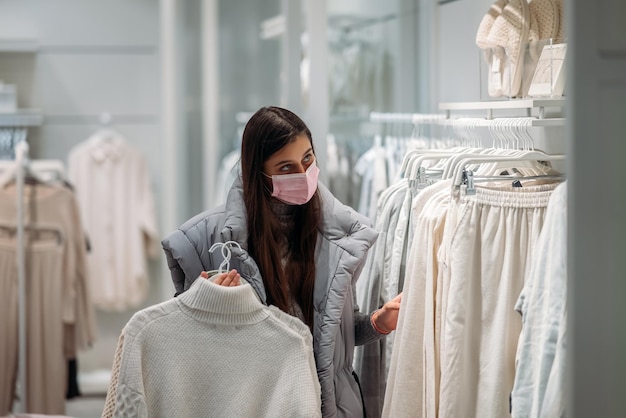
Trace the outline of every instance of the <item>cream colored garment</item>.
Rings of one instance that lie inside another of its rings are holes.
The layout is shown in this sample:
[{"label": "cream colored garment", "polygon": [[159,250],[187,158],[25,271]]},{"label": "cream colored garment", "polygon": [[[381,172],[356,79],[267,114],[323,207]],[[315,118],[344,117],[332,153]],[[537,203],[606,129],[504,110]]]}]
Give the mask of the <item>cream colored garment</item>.
[{"label": "cream colored garment", "polygon": [[415,221],[415,230],[407,261],[405,282],[403,288],[402,307],[399,316],[390,363],[382,415],[388,417],[421,416],[424,406],[424,320],[426,305],[425,299],[427,266],[434,253],[432,243],[431,224],[428,216],[423,216],[429,201],[442,192],[446,193],[452,185],[449,181],[443,181],[423,189],[412,202],[412,217]]},{"label": "cream colored garment", "polygon": [[99,133],[73,148],[68,158],[68,176],[75,188],[85,228],[91,243],[91,251],[88,257],[88,275],[91,285],[94,304],[103,310],[123,310],[138,306],[146,298],[148,287],[146,258],[158,254],[158,238],[156,228],[154,201],[148,170],[144,158],[119,135]]},{"label": "cream colored garment", "polygon": [[442,313],[440,356],[441,377],[440,386],[439,417],[504,417],[509,415],[509,397],[513,386],[515,354],[522,322],[514,307],[522,287],[533,249],[542,226],[548,201],[554,185],[531,187],[513,188],[509,191],[476,188],[476,196],[464,196],[465,205],[459,214],[458,225],[449,244],[448,265],[450,275],[445,309]]},{"label": "cream colored garment", "polygon": [[[27,346],[23,351],[27,368],[26,377],[26,411],[33,413],[64,415],[67,378],[67,359],[64,352],[63,290],[62,263],[63,241],[53,234],[45,239],[34,241],[29,240],[25,246],[27,263],[25,282],[26,292],[26,332]],[[14,237],[9,239],[0,237],[0,338],[0,379],[0,387],[8,389],[0,391],[0,417],[8,414],[12,408],[19,350],[17,338],[18,318],[18,283],[16,259],[16,241]]]},{"label": "cream colored garment", "polygon": [[120,370],[122,361],[122,353],[124,342],[124,331],[123,329],[118,339],[117,347],[114,355],[114,359],[111,373],[111,377],[105,401],[105,405],[102,414],[102,418],[112,418],[115,411],[115,407],[116,391],[119,379]]},{"label": "cream colored garment", "polygon": [[[57,185],[27,184],[24,191],[25,208],[24,212],[24,224],[28,226],[58,229],[63,237],[62,261],[63,320],[66,327],[65,345],[67,358],[74,358],[78,350],[84,350],[91,346],[96,338],[95,314],[88,282],[86,278],[86,248],[81,219],[74,194],[64,186]],[[16,203],[16,190],[14,185],[0,189],[0,224],[14,227],[17,218]]]},{"label": "cream colored garment", "polygon": [[262,305],[250,284],[232,287],[218,286],[208,280],[197,279],[187,291],[177,297],[137,312],[124,328],[116,352],[111,383],[103,415],[121,417],[173,416],[196,417],[212,416],[271,417],[321,417],[321,392],[314,361],[312,337],[307,325],[274,307]]}]

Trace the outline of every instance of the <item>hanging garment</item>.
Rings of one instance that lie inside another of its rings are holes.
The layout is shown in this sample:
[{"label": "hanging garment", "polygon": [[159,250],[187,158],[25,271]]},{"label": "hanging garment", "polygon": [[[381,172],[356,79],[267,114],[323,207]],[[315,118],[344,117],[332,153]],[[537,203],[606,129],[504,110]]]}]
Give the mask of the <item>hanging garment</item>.
[{"label": "hanging garment", "polygon": [[92,244],[88,259],[88,273],[91,284],[94,305],[103,310],[123,310],[138,306],[146,298],[148,287],[147,267],[146,262],[148,257],[155,257],[158,253],[158,236],[156,228],[154,201],[146,160],[117,133],[108,132],[98,133],[72,149],[68,158],[68,176],[75,189],[85,228]]},{"label": "hanging garment", "polygon": [[[394,236],[390,231],[394,231],[400,209],[408,188],[408,181],[404,179],[383,192],[380,197],[376,217],[376,229],[379,233],[379,237],[371,249],[362,272],[361,277],[356,286],[357,302],[364,312],[371,312],[381,307],[387,299],[385,283]],[[380,415],[385,387],[386,373],[386,346],[392,335],[388,334],[386,338],[355,348],[354,368],[360,380],[366,410],[369,416],[375,417]]]},{"label": "hanging garment", "polygon": [[523,285],[538,236],[542,226],[548,201],[555,184],[494,190],[476,186],[475,196],[464,196],[460,198],[463,205],[449,246],[448,259],[443,261],[449,270],[448,281],[444,280],[442,292],[448,296],[442,301],[440,355],[441,376],[439,394],[439,417],[499,417],[509,415],[509,398],[513,385],[515,355],[522,323],[514,308]]},{"label": "hanging garment", "polygon": [[[321,417],[321,397],[313,353],[312,335],[304,323],[274,307],[262,305],[249,283],[234,287],[223,287],[199,277],[188,291],[179,296],[136,313],[123,330],[123,341],[115,363],[119,363],[119,375],[112,378],[117,386],[110,388],[109,401],[104,413],[112,410],[112,416],[155,417],[185,416],[190,417],[213,416],[272,417]],[[111,409],[111,398],[115,404]]]},{"label": "hanging garment", "polygon": [[[427,291],[426,286],[428,273],[432,274],[435,249],[433,242],[434,227],[445,208],[443,202],[449,200],[451,181],[444,181],[427,187],[420,192],[412,202],[411,214],[414,224],[414,234],[407,258],[406,277],[403,288],[402,305],[399,316],[390,363],[382,415],[386,417],[422,415],[424,404],[424,334]],[[439,209],[434,213],[427,209],[429,204]]]},{"label": "hanging garment", "polygon": [[440,416],[507,416],[512,383],[515,351],[520,324],[519,318],[514,309],[534,246],[542,226],[548,200],[556,183],[536,186],[527,181],[524,188],[500,187],[478,187],[475,197],[451,192],[452,180],[446,180],[426,187],[413,198],[411,217],[413,236],[408,254],[403,294],[403,308],[400,312],[394,339],[382,415],[386,417],[401,416],[435,417]]},{"label": "hanging garment", "polygon": [[[24,351],[27,370],[25,411],[47,414],[65,414],[65,396],[67,360],[64,351],[64,325],[62,313],[63,295],[62,254],[63,244],[55,236],[50,239],[26,243],[28,255],[28,273],[26,277],[26,304],[27,308],[26,321],[27,343]],[[0,338],[4,343],[0,345],[0,374],[3,380],[0,386],[9,390],[3,390],[0,406],[0,417],[8,414],[12,409],[18,357],[18,293],[15,239],[0,239],[0,281],[2,300],[2,323],[0,327]]]},{"label": "hanging garment", "polygon": [[357,211],[373,220],[376,215],[378,197],[389,185],[387,177],[385,150],[380,143],[380,139],[377,139],[372,147],[368,150],[359,158],[354,167],[354,171],[362,177],[361,190]]},{"label": "hanging garment", "polygon": [[[71,330],[65,343],[68,358],[74,358],[79,350],[85,350],[94,343],[96,337],[95,314],[90,289],[86,274],[86,256],[85,241],[80,214],[75,195],[67,187],[36,183],[25,185],[24,194],[24,227],[56,229],[60,231],[63,239],[62,273],[63,304],[63,319],[67,329]],[[15,184],[0,189],[0,224],[16,228],[15,221],[17,217]]]},{"label": "hanging garment", "polygon": [[[27,365],[26,380],[27,411],[49,414],[64,414],[68,359],[75,358],[79,350],[84,350],[95,341],[94,314],[85,273],[85,254],[84,237],[77,206],[73,193],[64,187],[41,184],[26,184],[24,191],[24,212],[26,315],[27,346],[22,351]],[[0,349],[0,374],[3,380],[1,386],[8,389],[0,396],[0,414],[6,415],[11,409],[13,398],[19,347],[17,338],[18,316],[18,273],[16,261],[17,242],[16,237],[16,191],[14,185],[0,189],[0,285],[3,289],[0,293],[0,308],[3,320],[0,326],[0,340],[7,342]]]},{"label": "hanging garment", "polygon": [[344,147],[339,147],[336,142],[334,135],[329,134],[327,138],[327,151],[326,168],[328,188],[338,200],[345,204],[350,204],[351,194],[351,190],[355,186],[351,184],[349,164]]},{"label": "hanging garment", "polygon": [[566,238],[567,214],[567,186],[565,182],[555,189],[549,201],[543,228],[539,237],[528,276],[515,308],[522,316],[522,327],[516,357],[515,379],[512,394],[512,416],[516,418],[527,417],[563,417],[565,410],[565,386],[564,373],[565,369],[567,301]]}]

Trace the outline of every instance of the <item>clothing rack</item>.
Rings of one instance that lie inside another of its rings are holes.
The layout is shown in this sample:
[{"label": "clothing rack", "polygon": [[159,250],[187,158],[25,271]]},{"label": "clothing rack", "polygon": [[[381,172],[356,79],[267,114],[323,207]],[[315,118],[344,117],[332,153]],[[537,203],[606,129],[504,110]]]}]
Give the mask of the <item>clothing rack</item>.
[{"label": "clothing rack", "polygon": [[[384,23],[388,21],[395,20],[401,16],[397,13],[391,13],[378,17],[361,19],[355,18],[349,18],[345,16],[340,16],[337,18],[331,19],[331,24],[334,28],[338,29],[347,33],[354,30],[360,30],[380,23]],[[341,21],[349,21],[347,24]]]},{"label": "clothing rack", "polygon": [[20,402],[18,412],[25,412],[27,392],[26,353],[26,279],[25,250],[24,199],[23,199],[26,174],[29,162],[29,145],[26,140],[28,127],[41,125],[44,119],[38,109],[18,109],[18,111],[11,113],[0,114],[0,129],[12,131],[13,147],[15,158],[16,204],[17,213],[16,226],[16,258],[18,274],[18,374],[16,384],[16,393]]},{"label": "clothing rack", "polygon": [[446,115],[442,113],[437,114],[419,113],[388,113],[372,112],[369,116],[370,122],[402,123],[425,124],[435,123],[446,118]]},{"label": "clothing rack", "polygon": [[[562,97],[558,99],[526,99],[504,100],[498,100],[475,102],[448,102],[439,104],[439,109],[444,111],[447,119],[451,119],[451,112],[460,110],[471,111],[486,111],[485,119],[490,120],[494,118],[494,111],[513,110],[524,110],[527,117],[533,116],[533,110],[536,114],[536,121],[533,126],[564,126],[563,110],[566,102]],[[553,109],[552,115],[547,109]]]},{"label": "clothing rack", "polygon": [[69,115],[46,115],[46,125],[63,125],[67,124],[80,125],[100,125],[105,126],[111,124],[113,120],[117,125],[136,125],[153,124],[159,122],[159,116],[154,114],[113,114],[106,112],[98,114]]},{"label": "clothing rack", "polygon": [[[525,117],[534,117],[533,126],[563,126],[565,119],[563,113],[566,102],[564,98],[545,99],[541,98],[530,98],[532,99],[500,100],[473,102],[444,102],[439,104],[439,108],[443,113],[428,114],[424,113],[391,113],[372,112],[369,119],[373,122],[392,122],[435,123],[439,121],[454,120],[451,112],[462,111],[486,111],[485,116],[481,119],[486,121],[494,119],[494,112],[501,111],[522,110]],[[478,119],[477,115],[472,115]]]},{"label": "clothing rack", "polygon": [[0,158],[5,158],[8,156],[12,161],[15,157],[15,145],[26,139],[28,126],[41,125],[43,118],[37,109],[21,109],[12,113],[0,113]]}]

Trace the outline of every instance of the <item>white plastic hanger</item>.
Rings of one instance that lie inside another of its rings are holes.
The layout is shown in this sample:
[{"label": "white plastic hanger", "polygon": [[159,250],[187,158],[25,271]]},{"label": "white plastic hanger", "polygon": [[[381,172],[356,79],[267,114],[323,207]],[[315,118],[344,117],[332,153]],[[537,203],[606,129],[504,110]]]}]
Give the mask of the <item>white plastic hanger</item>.
[{"label": "white plastic hanger", "polygon": [[[64,163],[59,160],[31,160],[29,157],[25,156],[22,162],[20,167],[18,162],[14,160],[0,161],[0,187],[5,187],[16,179],[17,170],[24,170],[24,179],[31,180],[41,184],[53,184],[60,183],[66,180]],[[28,143],[24,141],[19,143],[25,150],[25,154],[28,155]]]},{"label": "white plastic hanger", "polygon": [[[208,271],[209,280],[214,281],[217,275],[221,273],[225,273],[230,271],[230,261],[232,254],[231,249],[228,247],[232,245],[238,247],[241,251],[242,249],[239,243],[235,241],[228,241],[224,242],[217,242],[212,245],[208,251],[212,254],[216,249],[220,248],[223,258],[223,260],[217,270],[212,270]],[[242,277],[242,282],[244,281]]]},{"label": "white plastic hanger", "polygon": [[[565,159],[565,155],[552,155],[546,154],[540,151],[527,151],[522,155],[509,156],[503,155],[498,156],[496,155],[471,156],[461,160],[457,165],[455,175],[453,179],[453,189],[458,189],[463,182],[464,173],[468,164],[484,162],[514,162],[517,164],[524,161],[561,161]],[[506,179],[506,176],[496,176],[496,179]],[[553,177],[554,173],[547,176]]]},{"label": "white plastic hanger", "polygon": [[100,129],[95,132],[93,136],[94,140],[99,143],[104,142],[108,143],[121,140],[122,137],[119,132],[112,128],[111,129],[111,125],[113,118],[110,113],[105,111],[100,114],[99,119],[100,125]]}]

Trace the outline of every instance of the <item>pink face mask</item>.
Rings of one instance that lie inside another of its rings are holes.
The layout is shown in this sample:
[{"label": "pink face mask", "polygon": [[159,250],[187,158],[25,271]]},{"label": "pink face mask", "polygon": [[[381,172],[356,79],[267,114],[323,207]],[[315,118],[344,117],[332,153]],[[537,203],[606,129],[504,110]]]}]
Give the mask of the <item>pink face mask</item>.
[{"label": "pink face mask", "polygon": [[277,175],[271,175],[273,189],[272,196],[275,197],[285,203],[295,205],[301,205],[307,203],[312,197],[317,189],[318,183],[319,169],[314,160],[305,173],[300,173]]}]

